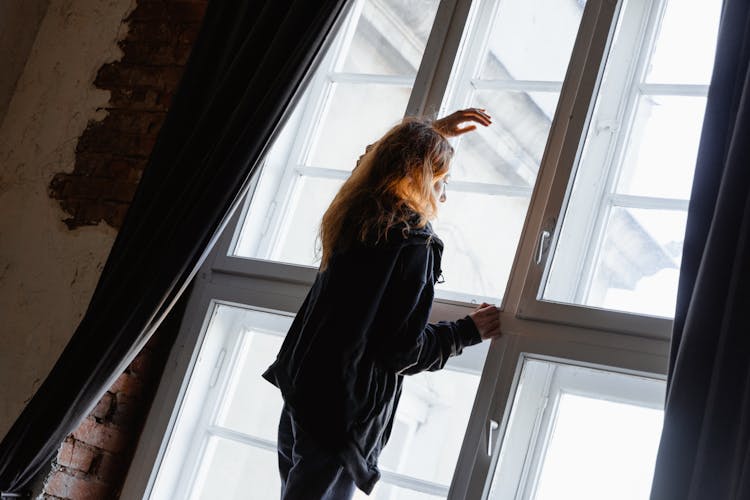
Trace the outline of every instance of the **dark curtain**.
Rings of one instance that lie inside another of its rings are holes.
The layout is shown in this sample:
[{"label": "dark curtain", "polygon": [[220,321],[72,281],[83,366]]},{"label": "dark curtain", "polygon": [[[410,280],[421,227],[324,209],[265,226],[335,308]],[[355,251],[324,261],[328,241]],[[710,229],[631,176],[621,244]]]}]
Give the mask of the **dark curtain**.
[{"label": "dark curtain", "polygon": [[651,495],[652,500],[717,500],[750,498],[750,72],[750,3],[746,0],[726,0],[722,12],[714,71],[710,87],[688,216],[673,333],[664,424]]},{"label": "dark curtain", "polygon": [[328,42],[347,5],[347,0],[250,0],[242,1],[212,0],[209,6],[182,80],[122,228],[117,237],[84,318],[49,375],[0,444],[0,492],[19,493],[39,471],[50,462],[61,442],[91,410],[99,398],[136,355],[192,278],[222,228],[286,114]]}]

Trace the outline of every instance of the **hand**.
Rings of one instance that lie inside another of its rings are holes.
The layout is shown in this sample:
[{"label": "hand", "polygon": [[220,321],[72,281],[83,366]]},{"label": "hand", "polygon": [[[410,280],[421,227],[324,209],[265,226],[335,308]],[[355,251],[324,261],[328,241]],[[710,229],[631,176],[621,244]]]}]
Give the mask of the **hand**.
[{"label": "hand", "polygon": [[469,316],[474,322],[481,336],[482,340],[492,339],[501,336],[500,325],[499,309],[495,306],[487,303],[483,303],[475,309]]},{"label": "hand", "polygon": [[478,108],[469,108],[457,111],[447,116],[433,122],[432,126],[445,137],[453,137],[461,135],[474,130],[478,127],[474,123],[466,126],[460,127],[463,122],[474,122],[488,127],[491,123],[491,116],[487,114],[484,109]]}]

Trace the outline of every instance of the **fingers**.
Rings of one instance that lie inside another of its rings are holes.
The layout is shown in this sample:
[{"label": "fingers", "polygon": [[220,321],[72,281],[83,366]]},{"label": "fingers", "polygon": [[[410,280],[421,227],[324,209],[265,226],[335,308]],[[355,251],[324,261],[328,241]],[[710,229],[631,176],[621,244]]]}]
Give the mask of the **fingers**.
[{"label": "fingers", "polygon": [[469,108],[456,111],[445,117],[435,121],[433,125],[439,132],[448,137],[454,137],[474,130],[478,127],[474,124],[463,127],[459,126],[465,122],[472,122],[486,127],[492,123],[490,115],[482,108]]},{"label": "fingers", "polygon": [[457,111],[451,115],[457,122],[472,121],[479,123],[485,126],[491,125],[492,121],[491,117],[483,108],[469,108]]},{"label": "fingers", "polygon": [[501,324],[499,310],[496,306],[483,302],[475,311],[470,314],[470,316],[474,322],[479,332],[482,339],[489,339],[497,337],[501,335]]}]

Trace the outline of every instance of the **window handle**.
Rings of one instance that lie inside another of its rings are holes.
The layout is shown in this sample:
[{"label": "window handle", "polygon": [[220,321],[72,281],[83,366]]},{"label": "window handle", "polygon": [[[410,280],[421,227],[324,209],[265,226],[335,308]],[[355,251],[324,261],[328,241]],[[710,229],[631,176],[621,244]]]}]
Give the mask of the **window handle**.
[{"label": "window handle", "polygon": [[488,429],[488,445],[487,450],[488,456],[492,456],[493,438],[493,434],[499,427],[499,423],[492,419],[490,419]]},{"label": "window handle", "polygon": [[542,230],[539,237],[537,254],[535,260],[536,264],[538,265],[542,263],[549,249],[549,241],[551,234],[548,230]]}]

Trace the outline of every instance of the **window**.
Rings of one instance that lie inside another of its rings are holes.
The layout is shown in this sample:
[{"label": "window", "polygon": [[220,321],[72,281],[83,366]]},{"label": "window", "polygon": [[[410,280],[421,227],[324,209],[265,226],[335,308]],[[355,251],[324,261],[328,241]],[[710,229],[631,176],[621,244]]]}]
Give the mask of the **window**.
[{"label": "window", "polygon": [[[170,359],[124,487],[122,498],[274,498],[278,490],[275,449],[276,427],[282,402],[277,391],[258,376],[272,359],[316,275],[315,239],[320,217],[366,146],[406,114],[439,114],[470,105],[486,108],[495,118],[491,127],[453,141],[456,150],[447,200],[434,227],[445,243],[444,278],[433,306],[431,321],[452,320],[467,314],[481,299],[501,304],[502,338],[467,349],[441,372],[407,377],[391,439],[381,458],[382,479],[373,496],[378,499],[542,499],[573,484],[559,479],[584,472],[576,481],[619,483],[627,476],[629,487],[599,496],[609,498],[626,491],[628,500],[646,495],[659,433],[675,286],[693,167],[713,58],[720,1],[688,2],[673,0],[356,0],[320,67],[255,176],[244,203],[199,273]],[[602,442],[621,450],[636,442],[640,451],[605,476],[595,471]],[[570,496],[588,499],[583,488]]]},{"label": "window", "polygon": [[319,220],[367,145],[379,137],[404,116],[414,81],[438,6],[438,0],[401,1],[397,0],[361,0],[356,2],[345,26],[310,84],[308,90],[271,151],[261,172],[245,218],[240,227],[232,255],[313,266],[317,265],[316,238]]},{"label": "window", "polygon": [[492,500],[533,498],[544,499],[575,498],[579,500],[617,499],[628,500],[648,498],[662,423],[664,383],[659,380],[528,357],[524,359],[510,417],[506,439],[499,454],[489,496]]},{"label": "window", "polygon": [[642,2],[630,0],[623,4],[617,33],[614,39],[578,163],[574,181],[543,293],[543,299],[666,317],[673,314],[687,208],[711,71],[721,3],[717,1],[695,3],[683,2]]},{"label": "window", "polygon": [[[261,310],[223,302],[213,302],[204,323],[201,348],[189,378],[181,407],[150,497],[154,499],[268,499],[277,495],[280,487],[276,463],[276,445],[278,422],[283,402],[278,390],[261,378],[261,374],[273,361],[292,320],[291,314]],[[440,372],[419,374],[405,380],[389,446],[381,456],[380,466],[384,476],[373,498],[388,499],[407,494],[412,498],[429,498],[433,495],[446,497],[463,438],[462,432],[446,433],[445,429],[468,420],[479,378],[479,372],[452,361]]]}]

